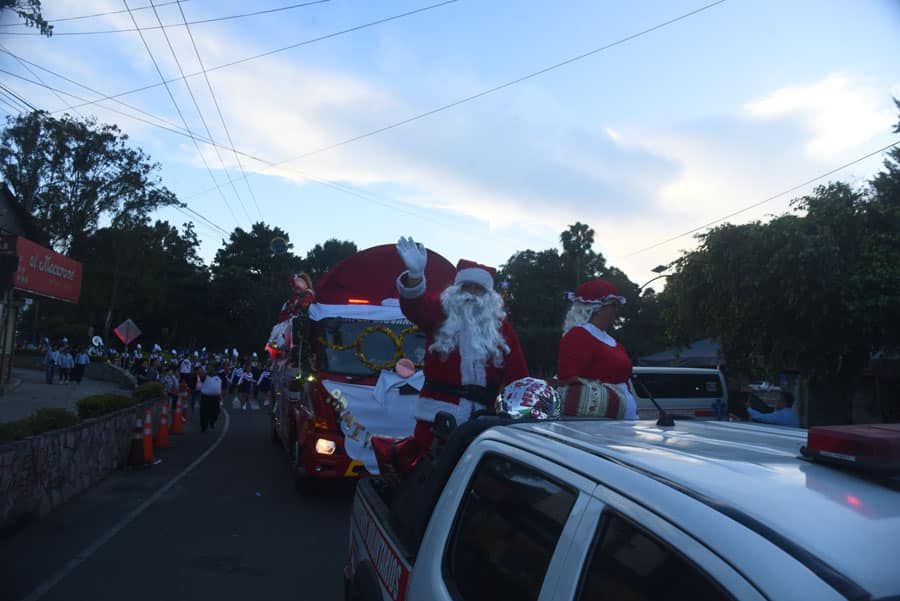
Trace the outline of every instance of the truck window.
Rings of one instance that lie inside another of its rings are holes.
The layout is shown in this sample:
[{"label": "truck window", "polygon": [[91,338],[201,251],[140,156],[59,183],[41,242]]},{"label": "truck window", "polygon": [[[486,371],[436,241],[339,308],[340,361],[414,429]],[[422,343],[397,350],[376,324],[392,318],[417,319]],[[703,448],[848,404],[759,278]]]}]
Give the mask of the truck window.
[{"label": "truck window", "polygon": [[[686,373],[642,373],[635,375],[657,400],[666,399],[707,398],[712,399],[723,398],[723,393],[721,382],[718,374]],[[635,393],[642,398],[646,398],[644,389],[640,386],[635,386]]]},{"label": "truck window", "polygon": [[[418,364],[423,361],[425,353],[425,335],[418,330],[404,332],[412,325],[407,321],[387,322],[380,322],[349,320],[338,318],[328,318],[320,321],[315,329],[319,360],[319,368],[326,372],[350,375],[371,375],[378,372],[372,366],[382,369],[390,369],[399,358],[406,357]],[[397,342],[400,342],[400,354],[397,356]],[[388,334],[388,330],[393,333],[394,337]],[[360,358],[360,354],[365,358],[365,362]]]},{"label": "truck window", "polygon": [[547,569],[563,528],[576,499],[576,493],[560,485],[540,472],[508,459],[493,455],[486,455],[472,477],[457,515],[443,559],[443,574],[448,589],[456,601],[532,601],[538,598]]},{"label": "truck window", "polygon": [[695,565],[675,551],[618,514],[606,512],[601,520],[593,550],[582,575],[582,584],[577,598],[581,601],[595,601],[603,599],[653,600],[672,601],[684,599],[701,600],[732,599],[713,582]]}]

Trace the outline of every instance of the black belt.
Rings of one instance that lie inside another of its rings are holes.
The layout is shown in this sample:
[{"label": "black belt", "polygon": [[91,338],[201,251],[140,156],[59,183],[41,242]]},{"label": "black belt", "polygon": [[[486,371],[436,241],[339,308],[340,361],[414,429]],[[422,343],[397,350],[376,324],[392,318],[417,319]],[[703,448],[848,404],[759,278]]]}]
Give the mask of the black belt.
[{"label": "black belt", "polygon": [[426,377],[422,391],[438,394],[456,396],[470,400],[486,406],[492,409],[499,393],[499,387],[489,387],[471,384],[463,385],[453,385],[427,378]]}]

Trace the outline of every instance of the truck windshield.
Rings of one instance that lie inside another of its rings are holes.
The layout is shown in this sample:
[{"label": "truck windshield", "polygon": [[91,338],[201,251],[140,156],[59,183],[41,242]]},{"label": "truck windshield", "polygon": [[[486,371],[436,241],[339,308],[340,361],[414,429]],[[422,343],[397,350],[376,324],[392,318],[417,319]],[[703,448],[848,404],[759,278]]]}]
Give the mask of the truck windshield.
[{"label": "truck windshield", "polygon": [[420,365],[424,361],[425,351],[425,336],[420,330],[416,329],[407,321],[379,322],[330,318],[319,321],[315,329],[319,363],[319,369],[331,373],[351,375],[372,375],[383,369],[391,369],[398,359],[405,357]]}]

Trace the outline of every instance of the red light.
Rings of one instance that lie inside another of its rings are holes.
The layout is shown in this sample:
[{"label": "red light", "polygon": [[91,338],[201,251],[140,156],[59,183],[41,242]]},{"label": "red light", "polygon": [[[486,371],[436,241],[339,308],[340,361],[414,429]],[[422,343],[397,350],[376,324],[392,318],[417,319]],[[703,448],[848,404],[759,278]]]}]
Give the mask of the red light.
[{"label": "red light", "polygon": [[350,304],[369,304],[369,300],[363,299],[350,298],[347,302]]},{"label": "red light", "polygon": [[858,498],[852,495],[847,495],[846,497],[847,503],[855,507],[861,507],[863,506],[863,502]]}]

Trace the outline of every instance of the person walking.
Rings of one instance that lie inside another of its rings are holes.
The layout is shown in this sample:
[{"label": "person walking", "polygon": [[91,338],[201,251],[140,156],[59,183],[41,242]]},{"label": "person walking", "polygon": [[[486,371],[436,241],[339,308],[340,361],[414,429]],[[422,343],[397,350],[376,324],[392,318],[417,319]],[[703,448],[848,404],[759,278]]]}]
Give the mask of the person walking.
[{"label": "person walking", "polygon": [[76,348],[75,365],[73,375],[73,379],[77,384],[81,384],[87,366],[90,362],[90,358],[87,352],[82,348]]},{"label": "person walking", "polygon": [[164,394],[167,395],[171,403],[171,415],[174,415],[177,403],[179,390],[179,379],[174,375],[174,371],[171,366],[167,366],[164,371],[164,374],[161,382],[163,386]]},{"label": "person walking", "polygon": [[59,356],[60,374],[60,383],[67,385],[70,383],[71,373],[74,366],[74,359],[68,347],[65,347]]},{"label": "person walking", "polygon": [[[202,381],[200,389],[201,395],[200,407],[201,417],[201,431],[205,432],[208,429],[214,429],[223,395],[223,388],[221,379],[216,372],[216,368],[213,363],[210,367],[210,373],[205,375]],[[203,368],[200,368],[199,372],[204,372]]]},{"label": "person walking", "polygon": [[44,360],[46,375],[46,384],[54,384],[54,373],[59,361],[59,354],[55,346],[49,345]]}]

